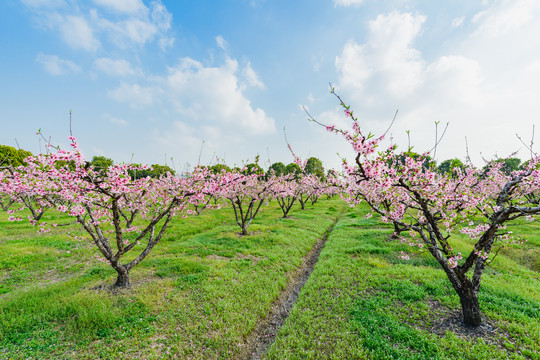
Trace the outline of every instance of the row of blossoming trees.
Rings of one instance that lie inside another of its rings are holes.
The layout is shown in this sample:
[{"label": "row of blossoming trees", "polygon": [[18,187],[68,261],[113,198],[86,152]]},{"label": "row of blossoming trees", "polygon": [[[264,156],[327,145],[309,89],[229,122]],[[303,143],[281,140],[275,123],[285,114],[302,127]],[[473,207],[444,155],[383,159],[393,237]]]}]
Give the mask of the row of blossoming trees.
[{"label": "row of blossoming trees", "polygon": [[[217,171],[201,167],[183,177],[175,177],[169,173],[158,178],[129,176],[135,172],[149,171],[143,166],[122,164],[109,166],[107,170],[95,168],[85,161],[73,137],[70,151],[60,150],[56,153],[27,157],[25,166],[9,167],[0,172],[0,196],[6,201],[38,206],[41,212],[47,208],[54,208],[73,217],[89,235],[103,256],[118,273],[115,287],[129,287],[129,271],[146,257],[163,236],[173,216],[182,213],[199,213],[205,207],[219,206],[226,200],[232,207],[236,221],[244,234],[264,203],[276,199],[286,218],[294,202],[315,202],[320,195],[339,192],[352,206],[364,202],[385,221],[393,224],[395,237],[415,248],[426,249],[437,261],[460,298],[465,325],[478,326],[482,322],[478,294],[484,269],[505,245],[521,243],[506,227],[507,223],[521,217],[531,220],[540,212],[540,157],[534,157],[518,170],[509,171],[501,161],[494,161],[480,169],[468,164],[449,165],[450,171],[438,172],[430,163],[428,154],[397,153],[395,146],[380,150],[383,138],[365,135],[352,111],[337,97],[352,122],[352,131],[327,126],[327,130],[340,135],[351,144],[356,155],[354,164],[345,164],[341,176],[330,176],[325,182],[316,176],[300,172],[260,174],[254,165],[234,172],[224,167]],[[457,231],[471,238],[467,252],[456,252],[453,244]],[[44,232],[56,224],[39,223],[40,219],[33,215],[28,218]],[[295,156],[295,162],[300,169],[307,165]],[[13,209],[11,221],[22,220]],[[135,253],[126,261],[121,261],[128,252]]]},{"label": "row of blossoming trees", "polygon": [[[288,206],[281,206],[285,218],[293,204],[299,197],[309,197],[313,202],[324,193],[332,194],[336,189],[312,174],[262,174],[247,168],[231,171],[224,168],[218,172],[206,167],[199,167],[182,177],[176,177],[169,172],[159,177],[140,177],[131,175],[150,171],[147,166],[124,164],[110,164],[106,169],[95,167],[86,162],[74,137],[70,137],[72,150],[59,150],[54,153],[27,157],[23,166],[4,166],[0,172],[0,198],[10,216],[9,221],[23,221],[20,211],[28,207],[32,211],[27,220],[39,227],[39,232],[46,232],[60,224],[41,222],[43,212],[50,208],[68,215],[83,228],[91,238],[106,262],[110,264],[117,273],[116,287],[130,286],[129,271],[146,258],[163,236],[174,215],[185,213],[199,213],[204,208],[218,207],[227,202],[231,205],[242,234],[246,235],[249,226],[264,203],[276,198],[281,205],[286,202]],[[14,204],[20,204],[17,209],[7,209]]]},{"label": "row of blossoming trees", "polygon": [[[509,169],[508,162],[497,160],[488,163],[480,169],[472,165],[450,164],[450,171],[442,173],[430,165],[429,153],[418,156],[409,152],[397,153],[395,144],[381,150],[384,135],[378,137],[365,133],[350,107],[341,100],[332,87],[331,92],[336,96],[352,124],[352,130],[344,130],[322,124],[310,115],[310,119],[330,131],[343,137],[352,147],[356,155],[354,164],[344,163],[344,191],[347,201],[352,205],[365,201],[375,213],[380,215],[383,222],[394,223],[395,237],[415,248],[426,248],[442,268],[460,299],[465,325],[475,327],[482,323],[481,313],[478,298],[482,276],[486,266],[492,262],[502,248],[510,244],[518,245],[527,240],[516,237],[507,228],[508,223],[521,217],[534,222],[534,216],[540,214],[540,158],[530,147],[531,159],[519,168]],[[454,248],[456,231],[464,234],[470,239],[468,252],[457,252]],[[406,231],[410,236],[406,239],[399,235]]]}]

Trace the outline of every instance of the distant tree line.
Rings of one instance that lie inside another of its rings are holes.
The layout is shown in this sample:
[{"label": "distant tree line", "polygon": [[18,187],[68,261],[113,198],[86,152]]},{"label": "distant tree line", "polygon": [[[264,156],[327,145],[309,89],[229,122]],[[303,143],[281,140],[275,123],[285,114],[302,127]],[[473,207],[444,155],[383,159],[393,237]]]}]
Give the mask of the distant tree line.
[{"label": "distant tree line", "polygon": [[[13,147],[4,145],[0,145],[0,167],[15,167],[25,165],[24,159],[34,155],[30,152],[22,149],[17,149]],[[148,177],[156,178],[169,172],[175,176],[175,171],[166,165],[153,164],[149,169],[143,170],[130,170],[129,174],[133,180]],[[114,161],[111,159],[104,156],[94,156],[88,164],[101,173],[105,175],[108,168],[114,165]],[[58,162],[62,166],[69,166],[73,164]],[[134,164],[139,166],[142,164]]]},{"label": "distant tree line", "polygon": [[276,162],[270,165],[266,171],[256,162],[246,164],[243,169],[236,167],[231,168],[224,164],[219,163],[208,167],[213,173],[217,174],[223,171],[230,172],[240,172],[245,175],[258,174],[262,176],[268,177],[273,174],[277,176],[292,174],[295,178],[301,176],[303,173],[308,174],[315,174],[320,180],[324,180],[326,176],[325,170],[322,163],[318,158],[310,157],[307,161],[303,170],[299,165],[293,162],[286,165],[281,162]]},{"label": "distant tree line", "polygon": [[[458,158],[449,159],[442,161],[438,166],[436,163],[429,155],[424,155],[409,151],[399,155],[392,160],[397,164],[403,165],[406,157],[409,157],[416,160],[422,158],[424,159],[422,167],[425,169],[435,169],[438,173],[442,174],[453,175],[457,168],[463,171],[466,169],[466,165]],[[501,164],[501,169],[506,175],[510,175],[513,171],[517,171],[526,168],[528,161],[523,162],[523,164],[519,158],[502,158],[491,162],[491,166]],[[488,172],[489,168],[487,164],[483,169],[484,172]]]},{"label": "distant tree line", "polygon": [[[320,180],[325,180],[328,176],[320,159],[311,156],[307,161],[303,170],[299,165],[293,162],[286,165],[281,162],[276,162],[270,165],[266,172],[257,162],[247,164],[243,169],[236,167],[231,168],[224,164],[219,163],[209,167],[212,172],[217,174],[223,171],[234,171],[241,172],[247,175],[256,173],[262,176],[268,176],[271,174],[278,176],[292,174],[296,177],[300,177],[302,173],[311,174],[315,174]],[[423,167],[433,169],[442,174],[452,175],[456,169],[465,170],[466,166],[460,159],[455,158],[445,160],[438,164],[428,155],[423,155],[410,151],[404,154],[415,159],[422,157],[424,158]],[[4,145],[0,145],[0,167],[5,166],[9,166],[16,167],[21,165],[25,165],[24,160],[26,157],[34,155],[31,152]],[[156,178],[165,175],[168,171],[175,176],[175,171],[166,165],[152,164],[150,169],[144,170],[130,171],[129,173],[133,180],[146,177]],[[520,170],[527,166],[528,161],[523,162],[518,158],[506,158],[495,160],[495,164],[502,164],[501,169],[505,174],[509,175],[514,171]],[[94,156],[89,164],[91,166],[105,174],[108,168],[114,164],[113,160],[104,156]],[[405,157],[403,154],[392,160],[402,165]],[[486,166],[483,171],[489,171]]]}]

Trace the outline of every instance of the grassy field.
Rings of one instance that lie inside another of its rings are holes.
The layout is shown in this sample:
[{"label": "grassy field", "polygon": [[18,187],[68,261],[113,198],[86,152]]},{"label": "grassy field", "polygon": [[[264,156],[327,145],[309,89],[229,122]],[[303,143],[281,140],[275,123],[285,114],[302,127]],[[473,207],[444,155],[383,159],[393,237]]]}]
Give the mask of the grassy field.
[{"label": "grassy field", "polygon": [[[112,268],[92,258],[98,251],[87,239],[78,240],[67,233],[80,234],[77,226],[58,228],[47,234],[38,235],[32,226],[25,222],[9,223],[5,212],[0,212],[0,359],[103,359],[130,358],[233,359],[245,354],[247,337],[269,310],[311,248],[339,218],[329,237],[312,274],[275,341],[264,357],[270,359],[466,359],[523,358],[540,359],[540,325],[539,226],[535,224],[517,225],[515,231],[524,233],[529,241],[520,248],[505,251],[485,273],[480,299],[487,324],[482,335],[465,333],[456,323],[459,302],[444,275],[426,253],[412,255],[409,262],[398,258],[405,245],[388,240],[390,230],[373,218],[364,219],[365,208],[350,209],[339,199],[321,201],[303,211],[295,206],[289,219],[282,219],[276,202],[264,208],[249,229],[250,235],[240,236],[230,208],[206,211],[202,215],[175,219],[173,226],[147,259],[131,272],[132,289],[112,293],[106,289],[116,278]],[[59,216],[51,212],[48,217]]]}]

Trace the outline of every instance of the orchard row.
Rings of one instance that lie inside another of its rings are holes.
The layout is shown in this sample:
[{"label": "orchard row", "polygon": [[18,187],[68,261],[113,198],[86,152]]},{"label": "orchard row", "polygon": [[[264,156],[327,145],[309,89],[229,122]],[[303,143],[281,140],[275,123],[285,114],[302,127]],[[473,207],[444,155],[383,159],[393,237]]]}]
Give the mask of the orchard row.
[{"label": "orchard row", "polygon": [[[315,201],[321,196],[339,194],[352,206],[364,202],[385,222],[393,224],[393,237],[419,251],[427,250],[438,262],[460,299],[465,325],[478,326],[482,321],[478,296],[482,276],[486,267],[506,245],[518,245],[524,241],[507,230],[507,223],[522,217],[532,221],[540,212],[540,158],[530,149],[532,158],[520,167],[511,159],[493,161],[478,168],[469,163],[449,161],[443,171],[432,164],[429,153],[418,155],[409,151],[398,153],[395,144],[382,149],[383,136],[365,134],[352,110],[336,95],[352,125],[350,130],[339,129],[311,120],[340,136],[351,145],[356,156],[353,165],[344,161],[342,173],[329,172],[327,177],[306,170],[307,164],[293,154],[300,171],[285,173],[274,169],[267,174],[261,173],[254,164],[238,169],[199,167],[179,178],[168,172],[160,176],[133,176],[133,174],[150,174],[154,170],[146,166],[127,164],[110,164],[100,167],[85,161],[74,138],[70,138],[72,147],[70,151],[60,149],[56,153],[26,157],[24,165],[6,168],[0,172],[0,194],[7,206],[10,202],[24,204],[32,213],[29,220],[46,232],[54,225],[40,222],[42,212],[49,207],[69,215],[87,232],[105,259],[119,273],[115,286],[129,287],[129,271],[144,259],[163,236],[172,217],[178,214],[198,213],[205,208],[218,207],[226,203],[230,204],[243,235],[264,203],[276,198],[285,218],[295,202]],[[457,232],[469,237],[469,247],[466,252],[454,250]],[[22,221],[16,210],[10,210],[10,221]],[[133,251],[129,261],[122,262],[124,255]]]}]

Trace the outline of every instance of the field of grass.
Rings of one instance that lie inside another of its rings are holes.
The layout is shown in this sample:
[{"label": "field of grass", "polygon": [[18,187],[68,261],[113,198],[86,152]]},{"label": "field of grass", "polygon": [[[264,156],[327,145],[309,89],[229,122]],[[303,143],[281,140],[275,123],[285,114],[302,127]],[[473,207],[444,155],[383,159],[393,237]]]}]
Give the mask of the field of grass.
[{"label": "field of grass", "polygon": [[[263,357],[269,359],[527,359],[540,359],[540,324],[539,227],[537,223],[517,224],[515,232],[526,234],[528,242],[518,249],[504,250],[484,276],[480,300],[486,323],[483,336],[463,333],[454,320],[460,304],[444,275],[426,253],[411,255],[410,262],[397,258],[405,246],[388,238],[390,230],[375,219],[364,219],[365,208],[350,209],[339,199],[321,201],[303,211],[296,205],[286,220],[275,202],[263,208],[249,229],[249,235],[241,237],[230,208],[206,211],[201,215],[175,219],[172,227],[146,260],[131,271],[132,288],[114,293],[106,290],[117,278],[113,269],[91,257],[99,254],[89,239],[78,240],[67,233],[80,234],[77,226],[57,228],[46,234],[39,234],[26,222],[10,223],[5,212],[0,212],[0,359],[114,359],[119,358],[164,359],[234,359],[245,355],[247,338],[286,286],[308,252],[338,218],[312,274],[274,343]],[[463,237],[457,247],[466,245]],[[59,216],[51,212],[46,217]]]},{"label": "field of grass", "polygon": [[[459,299],[444,274],[430,254],[426,252],[413,254],[410,261],[400,260],[400,251],[407,251],[408,246],[389,239],[390,229],[374,218],[364,219],[367,209],[348,210],[334,228],[321,254],[318,262],[299,299],[267,355],[268,359],[521,359],[540,359],[540,276],[538,269],[540,235],[538,223],[514,225],[515,233],[524,230],[529,241],[520,248],[504,251],[486,271],[480,291],[480,303],[486,324],[476,332],[468,331],[459,325]],[[460,237],[456,250],[465,245],[465,239]]]}]

